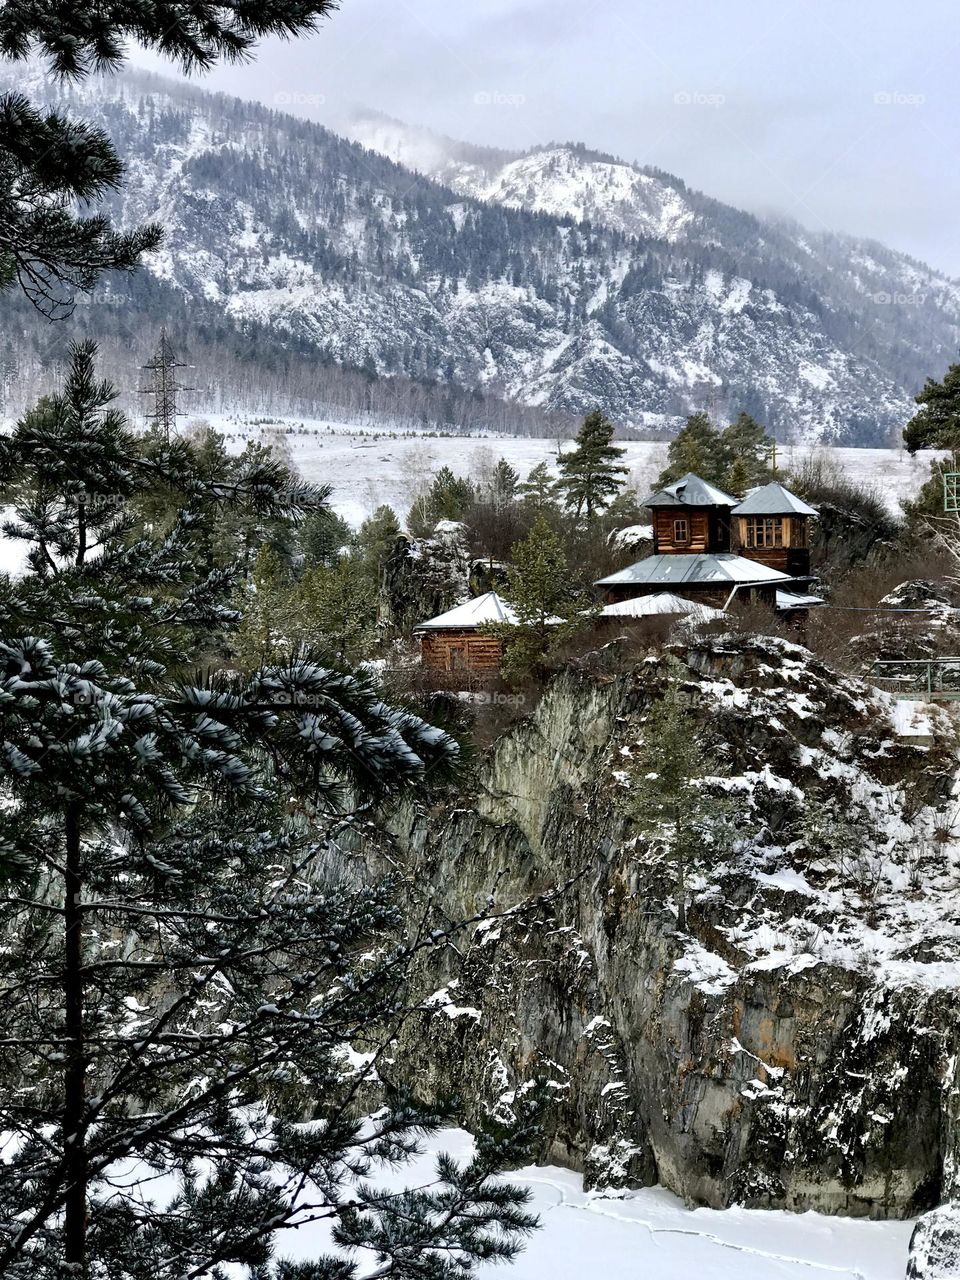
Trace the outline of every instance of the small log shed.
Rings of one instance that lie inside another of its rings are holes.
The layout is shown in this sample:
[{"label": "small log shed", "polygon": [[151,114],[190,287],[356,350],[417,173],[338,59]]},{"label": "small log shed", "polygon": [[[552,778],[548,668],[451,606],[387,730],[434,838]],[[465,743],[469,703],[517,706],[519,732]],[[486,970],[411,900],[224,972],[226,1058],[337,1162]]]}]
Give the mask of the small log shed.
[{"label": "small log shed", "polygon": [[512,608],[493,590],[416,626],[415,633],[420,639],[422,659],[425,666],[435,671],[492,676],[497,674],[503,651],[502,640],[485,630],[491,624],[503,623],[516,624],[516,616]]}]

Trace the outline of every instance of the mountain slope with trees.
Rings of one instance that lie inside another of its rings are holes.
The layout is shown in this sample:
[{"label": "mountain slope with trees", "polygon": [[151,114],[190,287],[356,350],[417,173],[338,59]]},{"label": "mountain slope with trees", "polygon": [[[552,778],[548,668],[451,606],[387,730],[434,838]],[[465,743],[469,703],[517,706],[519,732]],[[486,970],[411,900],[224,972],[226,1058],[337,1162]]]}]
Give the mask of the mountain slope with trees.
[{"label": "mountain slope with trees", "polygon": [[[49,82],[38,71],[28,78],[31,96],[91,119],[111,136],[127,165],[126,184],[107,205],[122,227],[158,221],[166,228],[165,245],[149,259],[149,272],[103,285],[87,297],[83,323],[100,341],[106,369],[132,390],[133,368],[152,347],[159,322],[177,323],[207,400],[256,396],[271,379],[289,402],[322,404],[327,384],[352,376],[360,404],[385,384],[433,386],[437,396],[465,391],[577,416],[598,407],[622,427],[672,430],[690,412],[707,406],[724,417],[747,411],[785,438],[878,444],[901,426],[924,375],[956,348],[960,310],[955,286],[886,250],[882,273],[849,274],[860,242],[838,242],[832,266],[825,248],[804,256],[799,238],[690,192],[677,179],[655,178],[658,204],[682,207],[675,219],[605,217],[601,198],[543,210],[522,207],[515,187],[498,201],[479,184],[464,194],[316,125],[250,104],[136,74],[91,80],[80,87]],[[26,382],[50,371],[50,343],[20,304],[10,306],[0,360],[9,413]],[[545,154],[539,170],[545,181],[551,164],[579,166],[587,183],[604,167],[573,148]],[[930,281],[931,305],[915,307],[877,302],[879,278],[898,294],[915,294]],[[530,412],[515,425],[531,433],[550,430]],[[448,421],[464,420],[470,401],[450,403]]]}]

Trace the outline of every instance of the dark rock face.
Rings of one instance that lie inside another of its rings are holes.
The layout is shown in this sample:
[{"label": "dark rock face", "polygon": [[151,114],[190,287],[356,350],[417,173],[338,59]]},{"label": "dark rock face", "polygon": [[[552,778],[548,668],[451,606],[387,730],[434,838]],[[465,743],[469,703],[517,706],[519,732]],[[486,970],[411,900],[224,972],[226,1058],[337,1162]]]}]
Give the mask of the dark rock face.
[{"label": "dark rock face", "polygon": [[[909,1216],[934,1206],[954,1184],[956,1125],[948,1076],[956,1050],[960,972],[960,897],[952,836],[940,840],[956,766],[952,732],[934,709],[934,747],[906,746],[893,732],[892,700],[866,685],[834,675],[798,647],[781,641],[720,639],[675,648],[692,708],[692,730],[722,751],[744,838],[729,854],[697,866],[690,882],[687,934],[677,933],[671,868],[635,837],[623,806],[631,751],[642,734],[644,712],[664,689],[665,661],[651,656],[628,675],[562,674],[530,717],[499,740],[481,765],[475,791],[451,815],[408,811],[396,830],[415,902],[427,884],[453,919],[479,910],[493,893],[494,912],[431,979],[438,993],[401,1037],[396,1060],[426,1092],[453,1091],[467,1099],[468,1119],[487,1111],[508,1113],[518,1091],[539,1076],[553,1097],[542,1156],[583,1171],[588,1181],[617,1185],[661,1182],[692,1201],[720,1207],[733,1203],[876,1217]],[[850,818],[850,845],[828,856],[804,833],[809,812],[831,800]]]},{"label": "dark rock face", "polygon": [[908,1280],[958,1280],[960,1276],[960,1204],[951,1203],[921,1217],[915,1229],[911,1240],[909,1261],[906,1274]]},{"label": "dark rock face", "polygon": [[409,633],[416,625],[448,610],[470,598],[470,574],[471,564],[464,526],[458,522],[440,521],[430,538],[413,539],[406,535],[399,537],[394,551],[385,566],[381,591],[381,611],[389,625]]}]

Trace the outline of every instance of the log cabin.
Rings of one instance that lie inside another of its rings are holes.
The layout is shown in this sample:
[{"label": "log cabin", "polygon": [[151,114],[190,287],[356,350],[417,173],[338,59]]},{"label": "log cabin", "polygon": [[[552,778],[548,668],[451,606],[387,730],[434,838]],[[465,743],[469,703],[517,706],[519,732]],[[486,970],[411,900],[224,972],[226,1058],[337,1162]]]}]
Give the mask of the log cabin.
[{"label": "log cabin", "polygon": [[423,664],[431,670],[466,676],[471,674],[494,677],[498,672],[503,650],[503,641],[486,629],[492,624],[517,622],[512,607],[493,590],[416,626],[414,634],[419,635]]},{"label": "log cabin", "polygon": [[654,554],[700,554],[708,552],[726,552],[730,550],[730,513],[737,505],[738,500],[689,472],[678,481],[651,495],[641,505],[652,509]]},{"label": "log cabin", "polygon": [[793,581],[786,573],[729,552],[713,554],[662,553],[648,558],[595,582],[609,604],[664,592],[681,593],[683,597],[720,609],[726,608],[736,598],[750,598],[776,608],[777,591]]},{"label": "log cabin", "polygon": [[596,582],[610,604],[660,592],[678,590],[697,601],[723,610],[736,598],[753,600],[781,610],[810,608],[816,598],[797,594],[792,588],[804,588],[811,580],[807,521],[818,513],[775,481],[752,492],[742,502],[690,472],[681,479],[649,496],[642,504],[653,511],[654,555]]}]

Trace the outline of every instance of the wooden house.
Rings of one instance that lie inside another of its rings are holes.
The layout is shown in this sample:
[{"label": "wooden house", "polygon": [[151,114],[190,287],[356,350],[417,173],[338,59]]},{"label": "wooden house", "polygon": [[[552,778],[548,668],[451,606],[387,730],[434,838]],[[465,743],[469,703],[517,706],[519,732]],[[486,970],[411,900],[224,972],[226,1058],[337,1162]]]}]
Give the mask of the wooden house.
[{"label": "wooden house", "polygon": [[641,504],[652,510],[654,554],[701,554],[709,552],[729,552],[731,547],[730,513],[737,505],[737,499],[708,483],[691,472],[678,481],[651,495]]},{"label": "wooden house", "polygon": [[669,592],[721,610],[737,599],[753,598],[775,607],[777,589],[793,582],[788,575],[770,567],[729,552],[712,554],[661,553],[640,561],[595,583],[611,604],[643,596]]},{"label": "wooden house", "polygon": [[492,623],[516,623],[516,616],[511,607],[493,590],[418,625],[414,631],[419,637],[424,665],[435,671],[466,675],[495,676],[498,672],[503,649],[501,639],[485,630]]},{"label": "wooden house", "polygon": [[736,600],[751,599],[779,609],[809,607],[808,603],[796,604],[801,598],[788,590],[810,582],[807,522],[817,512],[777,483],[761,487],[740,501],[690,472],[681,479],[649,496],[643,504],[653,512],[654,554],[597,582],[610,604],[664,592],[679,593],[698,602],[724,610]]},{"label": "wooden house", "polygon": [[776,481],[754,490],[733,509],[734,530],[737,548],[742,556],[778,569],[794,578],[810,579],[809,520],[817,515],[817,511]]}]

